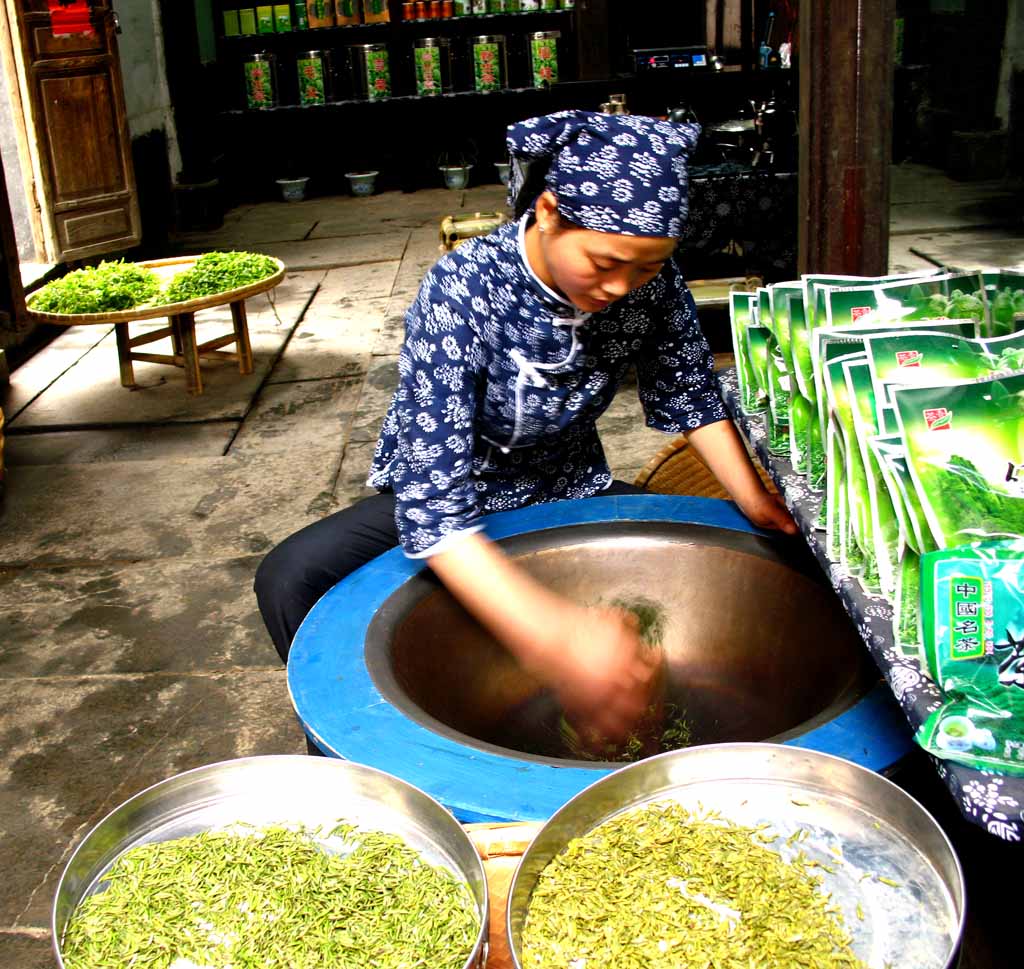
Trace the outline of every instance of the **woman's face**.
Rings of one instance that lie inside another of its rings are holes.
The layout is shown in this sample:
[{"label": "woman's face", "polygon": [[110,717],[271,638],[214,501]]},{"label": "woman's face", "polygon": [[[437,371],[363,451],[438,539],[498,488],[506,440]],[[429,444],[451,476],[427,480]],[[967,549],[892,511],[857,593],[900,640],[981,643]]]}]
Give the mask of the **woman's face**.
[{"label": "woman's face", "polygon": [[585,312],[597,312],[654,278],[660,271],[677,246],[673,238],[628,236],[579,228],[559,217],[553,205],[554,197],[549,195],[550,203],[545,206],[543,197],[538,203],[536,229],[544,229],[539,234],[539,246],[547,277],[544,281],[558,291],[576,307]]}]

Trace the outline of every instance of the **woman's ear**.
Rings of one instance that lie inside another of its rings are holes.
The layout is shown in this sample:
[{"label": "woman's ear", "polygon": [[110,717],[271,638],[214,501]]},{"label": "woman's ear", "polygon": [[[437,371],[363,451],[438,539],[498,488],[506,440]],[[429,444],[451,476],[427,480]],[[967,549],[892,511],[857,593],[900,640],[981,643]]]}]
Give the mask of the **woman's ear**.
[{"label": "woman's ear", "polygon": [[541,231],[553,231],[558,227],[559,219],[556,196],[549,190],[545,190],[538,198],[535,207],[536,221]]}]

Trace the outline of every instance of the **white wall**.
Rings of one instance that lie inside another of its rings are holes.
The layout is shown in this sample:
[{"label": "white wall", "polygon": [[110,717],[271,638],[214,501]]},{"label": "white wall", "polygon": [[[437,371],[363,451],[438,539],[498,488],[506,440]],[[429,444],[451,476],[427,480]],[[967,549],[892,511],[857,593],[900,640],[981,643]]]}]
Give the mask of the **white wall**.
[{"label": "white wall", "polygon": [[115,7],[121,26],[121,33],[117,36],[121,62],[130,135],[134,138],[162,128],[167,136],[170,172],[174,178],[182,167],[166,74],[161,19],[157,0],[117,0]]}]

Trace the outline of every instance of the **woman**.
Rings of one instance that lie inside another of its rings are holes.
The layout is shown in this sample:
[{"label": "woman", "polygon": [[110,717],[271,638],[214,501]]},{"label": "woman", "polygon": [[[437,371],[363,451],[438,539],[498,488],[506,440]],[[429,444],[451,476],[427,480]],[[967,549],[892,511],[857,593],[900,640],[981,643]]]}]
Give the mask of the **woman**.
[{"label": "woman", "polygon": [[640,491],[611,477],[594,424],[633,364],[648,425],[670,433],[685,433],[748,518],[757,525],[793,533],[797,528],[779,499],[765,491],[727,414],[712,377],[712,356],[697,323],[695,306],[672,256],[687,213],[687,157],[700,133],[697,127],[638,117],[571,111],[524,121],[509,128],[508,143],[516,169],[513,198],[525,164],[544,173],[544,187],[522,218],[445,256],[429,271],[409,312],[399,365],[400,381],[379,437],[368,482],[381,493],[302,530],[273,550],[257,571],[256,590],[264,619],[283,660],[302,618],[325,591],[360,565],[399,543],[410,557],[423,558],[455,597],[513,653],[527,670],[554,689],[567,712],[592,734],[619,740],[642,715],[654,675],[629,616],[615,610],[575,605],[534,581],[485,537],[486,513],[542,502]]}]

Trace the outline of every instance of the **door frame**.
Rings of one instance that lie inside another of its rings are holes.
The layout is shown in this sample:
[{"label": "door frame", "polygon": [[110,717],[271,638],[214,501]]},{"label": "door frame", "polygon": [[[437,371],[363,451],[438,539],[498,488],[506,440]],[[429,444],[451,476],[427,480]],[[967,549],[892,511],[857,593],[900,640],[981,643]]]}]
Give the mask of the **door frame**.
[{"label": "door frame", "polygon": [[31,100],[26,96],[27,82],[18,19],[11,0],[0,0],[0,81],[4,82],[10,100],[22,180],[22,188],[30,216],[30,226],[37,262],[55,263],[56,247],[49,222],[41,216],[46,204],[45,189],[36,142],[30,135],[32,128]]}]

